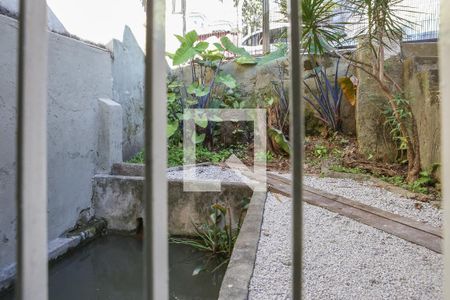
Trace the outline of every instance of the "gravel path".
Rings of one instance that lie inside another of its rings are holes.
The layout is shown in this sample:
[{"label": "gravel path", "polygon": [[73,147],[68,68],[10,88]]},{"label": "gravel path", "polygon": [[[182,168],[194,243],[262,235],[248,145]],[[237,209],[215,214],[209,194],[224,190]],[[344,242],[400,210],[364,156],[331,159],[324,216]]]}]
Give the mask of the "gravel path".
[{"label": "gravel path", "polygon": [[[442,256],[425,248],[415,245],[397,237],[318,207],[304,204],[304,274],[303,289],[305,299],[442,299],[441,280],[443,273]],[[265,208],[264,217],[253,276],[250,286],[249,298],[253,300],[276,299],[290,299],[291,257],[290,245],[291,233],[290,229],[291,202],[289,198],[277,195],[269,194]],[[319,178],[307,176],[304,181],[306,185],[354,200],[438,227],[442,226],[442,212],[429,204],[421,203],[421,209],[416,208],[417,201],[405,198],[375,186],[371,183],[362,183],[348,179]],[[244,181],[242,177],[229,169],[216,166],[203,166],[197,168],[197,178],[203,180]],[[168,171],[168,179],[181,179],[184,174],[181,170]]]},{"label": "gravel path", "polygon": [[[375,186],[370,182],[361,183],[354,180],[348,179],[321,178],[305,176],[305,185],[357,201],[387,211],[425,223],[437,227],[442,227],[442,211],[430,204],[417,201],[411,199],[405,198],[381,188]],[[416,208],[416,204],[419,205],[420,209]]]},{"label": "gravel path", "polygon": [[[196,175],[197,179],[202,180],[219,180],[231,182],[242,182],[244,177],[239,174],[241,173],[236,173],[230,169],[226,167],[212,166],[197,166],[196,169]],[[167,179],[183,179],[183,170],[174,169],[176,170],[169,170],[167,173]]]},{"label": "gravel path", "polygon": [[[304,279],[303,288],[305,299],[442,299],[441,282],[443,268],[441,255],[386,233],[323,209],[305,204],[304,217],[305,230],[304,243]],[[250,286],[250,299],[289,299],[291,271],[290,256],[290,225],[291,201],[285,197],[269,194],[265,208],[264,217],[254,273]]]},{"label": "gravel path", "polygon": [[[323,178],[312,176],[304,176],[304,184],[313,188],[344,197],[353,200],[393,213],[425,223],[435,227],[442,227],[443,220],[442,211],[429,203],[425,203],[411,199],[406,198],[376,186],[373,182],[361,182],[350,179],[332,178]],[[291,174],[277,174],[287,178],[291,178]],[[420,209],[416,208],[417,204]]]}]

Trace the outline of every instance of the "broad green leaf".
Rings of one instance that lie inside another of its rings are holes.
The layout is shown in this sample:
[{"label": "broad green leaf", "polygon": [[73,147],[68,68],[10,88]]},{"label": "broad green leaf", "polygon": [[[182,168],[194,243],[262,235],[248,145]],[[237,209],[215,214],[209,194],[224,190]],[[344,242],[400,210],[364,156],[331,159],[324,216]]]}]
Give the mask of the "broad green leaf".
[{"label": "broad green leaf", "polygon": [[194,47],[197,52],[202,52],[206,50],[209,46],[209,43],[207,42],[202,41],[198,43],[197,43],[195,47]]},{"label": "broad green leaf", "polygon": [[223,121],[220,117],[216,115],[211,115],[213,116],[210,116],[209,120],[213,122],[219,122]]},{"label": "broad green leaf", "polygon": [[232,89],[237,87],[237,83],[233,76],[229,74],[219,73],[219,74],[216,78],[216,82],[219,83],[221,83],[228,87]]},{"label": "broad green leaf", "polygon": [[196,135],[195,136],[195,141],[194,138],[194,134],[192,137],[192,142],[196,144],[198,144],[203,143],[203,142],[205,139],[206,135],[203,133],[204,134]]},{"label": "broad green leaf", "polygon": [[235,62],[241,65],[253,65],[257,64],[257,62],[255,58],[251,56],[240,56],[242,57],[238,57],[235,61],[237,61]]},{"label": "broad green leaf", "polygon": [[180,35],[175,34],[175,36],[181,43],[185,43],[186,41],[184,37]]},{"label": "broad green leaf", "polygon": [[167,125],[167,138],[169,138],[177,131],[179,124],[178,120],[171,120],[173,121],[169,121]]},{"label": "broad green leaf", "polygon": [[184,63],[194,58],[197,53],[197,52],[191,45],[184,43],[179,47],[181,48],[178,48],[173,57],[173,65],[179,65]]},{"label": "broad green leaf", "polygon": [[195,119],[195,124],[196,124],[202,128],[206,128],[208,124],[208,119],[206,115],[203,115],[199,117],[197,116]]},{"label": "broad green leaf", "polygon": [[250,54],[243,48],[238,47],[227,37],[225,36],[220,39],[220,40],[222,44],[225,49],[226,50],[236,55],[241,56],[250,56]]},{"label": "broad green leaf", "polygon": [[176,54],[172,53],[166,52],[166,56],[173,60],[175,55]]},{"label": "broad green leaf", "polygon": [[192,84],[188,87],[187,91],[189,94],[193,94],[198,97],[202,97],[208,95],[209,91],[210,93],[209,87],[199,85],[195,83],[193,84]]},{"label": "broad green leaf", "polygon": [[283,44],[279,46],[277,50],[266,55],[259,59],[258,62],[259,65],[263,65],[273,61],[281,58],[286,57],[288,46]]},{"label": "broad green leaf", "polygon": [[193,30],[187,33],[186,34],[184,38],[187,43],[191,45],[192,45],[197,41],[198,37],[197,31]]},{"label": "broad green leaf", "polygon": [[205,51],[205,52],[201,54],[204,60],[206,60],[212,62],[220,60],[224,58],[224,55],[218,51],[216,50],[208,50],[210,51]]},{"label": "broad green leaf", "polygon": [[225,51],[225,48],[219,43],[214,43],[214,46],[220,51]]},{"label": "broad green leaf", "polygon": [[176,94],[172,92],[168,92],[167,95],[168,103],[170,103],[170,104],[174,102],[175,102],[176,98],[177,100],[177,96]]}]

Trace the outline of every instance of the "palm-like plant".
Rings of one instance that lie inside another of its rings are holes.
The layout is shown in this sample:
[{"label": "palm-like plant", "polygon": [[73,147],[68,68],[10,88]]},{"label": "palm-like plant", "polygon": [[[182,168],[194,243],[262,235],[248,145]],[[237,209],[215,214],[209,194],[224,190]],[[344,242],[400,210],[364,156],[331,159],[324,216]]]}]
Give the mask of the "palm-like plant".
[{"label": "palm-like plant", "polygon": [[[385,51],[391,49],[393,44],[399,44],[406,29],[413,24],[404,16],[415,12],[401,4],[403,0],[346,0],[348,6],[351,10],[354,18],[360,21],[363,25],[362,30],[356,35],[356,39],[363,40],[363,47],[369,47],[372,61],[360,61],[356,60],[352,57],[345,57],[350,63],[373,78],[378,84],[386,99],[387,99],[400,130],[401,134],[406,142],[407,148],[408,170],[407,181],[411,182],[417,179],[420,173],[421,168],[420,161],[420,145],[419,145],[417,124],[410,106],[408,102],[400,107],[395,99],[404,94],[399,84],[385,73]],[[406,111],[409,118],[405,119],[399,111]]]},{"label": "palm-like plant", "polygon": [[333,0],[302,0],[301,6],[302,10],[302,46],[308,54],[322,54],[333,49],[338,46],[340,46],[345,36],[345,28],[346,22],[337,21],[334,19],[342,13],[337,9],[339,4]]},{"label": "palm-like plant", "polygon": [[[302,16],[302,46],[305,50],[307,54],[322,54],[327,51],[331,50],[335,47],[341,45],[345,37],[345,26],[348,22],[336,21],[337,18],[342,12],[338,9],[341,4],[334,0],[301,0]],[[288,10],[287,0],[275,0],[279,8],[279,13],[283,16],[280,21],[287,22],[289,15]]]}]

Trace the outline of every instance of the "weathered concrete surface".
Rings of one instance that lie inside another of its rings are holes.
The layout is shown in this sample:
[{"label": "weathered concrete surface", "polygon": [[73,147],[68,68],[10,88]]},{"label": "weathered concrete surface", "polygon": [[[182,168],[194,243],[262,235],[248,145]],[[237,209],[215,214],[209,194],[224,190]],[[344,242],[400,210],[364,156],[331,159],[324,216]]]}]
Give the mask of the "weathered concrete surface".
[{"label": "weathered concrete surface", "polygon": [[[92,178],[96,171],[99,156],[97,146],[98,142],[99,114],[97,98],[112,98],[111,56],[109,52],[58,34],[49,33],[48,127],[48,216],[49,240],[53,240],[75,225],[81,211],[90,206],[92,194]],[[1,208],[0,223],[0,270],[15,261],[16,225],[15,192],[16,161],[15,157],[16,133],[17,50],[18,25],[15,19],[0,15],[0,78],[0,154],[0,204]]]},{"label": "weathered concrete surface", "polygon": [[407,58],[410,57],[416,56],[417,57],[437,57],[438,55],[438,43],[436,42],[404,42],[406,43],[402,43],[401,48],[402,52],[402,56]]},{"label": "weathered concrete surface", "polygon": [[[389,128],[384,126],[385,118],[383,112],[389,104],[383,94],[377,82],[371,76],[358,69],[357,74],[359,81],[357,89],[356,118],[356,131],[359,150],[364,154],[378,160],[389,162],[395,161],[397,154],[396,146],[393,142],[389,132]],[[361,49],[358,58],[361,61],[370,61],[369,57],[368,49]],[[398,65],[398,59],[395,56],[387,61],[391,66]],[[393,66],[391,70],[397,70]],[[398,69],[402,69],[401,64]]]},{"label": "weathered concrete surface", "polygon": [[111,175],[133,176],[141,176],[141,177],[145,175],[145,169],[143,164],[125,163],[115,163],[117,164],[113,164],[111,171]]},{"label": "weathered concrete surface", "polygon": [[417,122],[420,146],[421,164],[423,169],[428,170],[432,168],[434,164],[439,164],[440,160],[441,142],[440,138],[441,134],[440,123],[440,103],[439,80],[438,57],[419,57],[415,56],[406,59],[404,65],[404,87],[406,96],[410,101],[413,113]]},{"label": "weathered concrete surface", "polygon": [[[192,222],[201,223],[207,222],[210,212],[211,205],[216,203],[228,204],[232,209],[231,217],[234,227],[237,223],[242,210],[242,199],[251,197],[252,191],[248,186],[242,183],[233,182],[222,182],[222,192],[183,192],[183,180],[169,180],[168,184],[169,188],[168,192],[169,206],[169,233],[172,235],[194,235],[195,231]],[[104,218],[108,224],[108,228],[112,230],[123,231],[134,231],[138,224],[138,219],[143,217],[143,206],[142,202],[143,192],[143,177],[135,176],[107,175],[103,174],[94,176],[94,186],[93,205],[96,217]]]},{"label": "weathered concrete surface", "polygon": [[113,99],[122,105],[123,111],[123,157],[125,161],[132,157],[143,148],[144,138],[143,111],[144,113],[144,80],[145,56],[132,33],[130,27],[125,27],[122,42],[115,39],[109,43],[107,47],[114,53],[112,64],[113,82]]},{"label": "weathered concrete surface", "polygon": [[264,208],[267,193],[258,192],[253,194],[250,204],[232,253],[221,287],[219,297],[220,300],[236,299],[248,299],[249,287],[253,272],[263,218]]},{"label": "weathered concrete surface", "polygon": [[[410,101],[415,119],[418,125],[421,161],[422,169],[428,169],[440,161],[440,122],[438,68],[437,43],[402,43],[402,60],[395,56],[385,61],[386,72],[403,88],[406,98]],[[378,84],[363,72],[359,72],[358,99],[356,113],[357,135],[360,150],[364,153],[374,155],[374,158],[387,161],[395,161],[397,152],[396,148],[389,133],[389,129],[384,125],[385,117],[381,112],[388,104],[378,87]]]},{"label": "weathered concrete surface", "polygon": [[143,218],[143,206],[142,202],[143,192],[143,177],[104,175],[95,175],[93,185],[93,208],[96,216],[100,218],[104,218],[107,222],[108,229],[120,231],[132,231],[136,230],[138,223],[138,218]]},{"label": "weathered concrete surface", "polygon": [[122,106],[116,102],[109,99],[99,99],[99,114],[100,112],[99,123],[98,150],[99,156],[99,166],[101,170],[108,173],[111,169],[113,163],[122,162]]}]

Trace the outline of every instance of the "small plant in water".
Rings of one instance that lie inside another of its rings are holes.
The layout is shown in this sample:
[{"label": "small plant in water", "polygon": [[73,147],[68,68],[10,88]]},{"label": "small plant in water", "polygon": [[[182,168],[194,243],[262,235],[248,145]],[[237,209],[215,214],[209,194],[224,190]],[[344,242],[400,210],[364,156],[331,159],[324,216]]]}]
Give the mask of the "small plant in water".
[{"label": "small plant in water", "polygon": [[217,203],[211,206],[208,222],[201,224],[193,224],[196,235],[194,238],[170,238],[171,243],[186,245],[194,248],[200,251],[207,252],[210,254],[205,263],[195,268],[192,275],[194,276],[198,274],[202,271],[208,270],[212,273],[218,270],[229,262],[239,232],[243,217],[243,213],[247,209],[249,201],[248,199],[244,199],[242,203],[242,211],[236,228],[233,228],[231,218],[231,209],[228,205],[227,207]]}]

